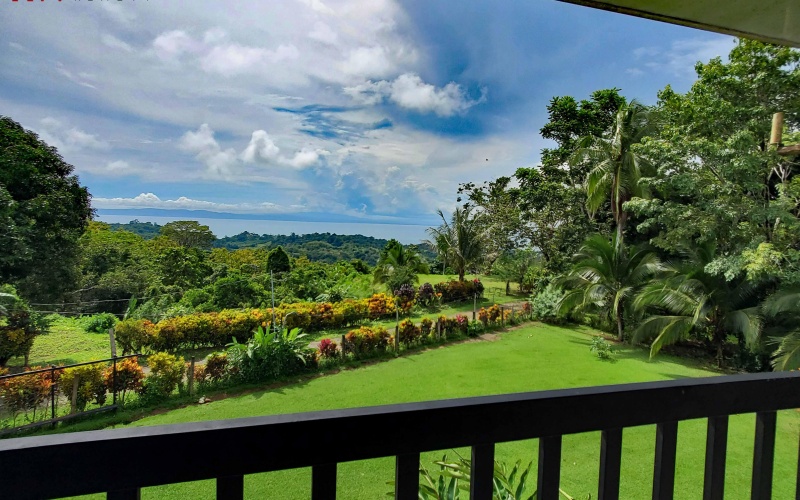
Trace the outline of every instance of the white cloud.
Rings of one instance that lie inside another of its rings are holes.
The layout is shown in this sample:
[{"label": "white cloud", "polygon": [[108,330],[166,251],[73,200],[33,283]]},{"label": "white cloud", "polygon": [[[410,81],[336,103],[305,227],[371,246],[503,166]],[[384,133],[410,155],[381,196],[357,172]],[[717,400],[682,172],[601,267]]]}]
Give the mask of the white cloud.
[{"label": "white cloud", "polygon": [[302,169],[313,166],[319,163],[320,157],[329,154],[329,151],[319,149],[315,150],[306,148],[297,152],[291,158],[280,155],[280,149],[266,131],[262,130],[257,130],[252,133],[251,139],[248,145],[239,157],[246,163],[257,163],[280,164],[290,166],[296,169]]},{"label": "white cloud", "polygon": [[86,81],[86,79],[81,77],[86,75],[86,73],[82,73],[78,75],[74,75],[72,71],[68,70],[62,63],[58,62],[56,65],[56,69],[60,74],[76,84],[89,88],[94,89],[98,88],[96,86]]},{"label": "white cloud", "polygon": [[60,152],[65,153],[74,152],[88,149],[93,150],[107,150],[110,146],[107,142],[100,140],[96,135],[88,133],[76,127],[73,127],[53,117],[46,117],[40,121],[40,127],[39,134],[45,142],[57,148]]},{"label": "white cloud", "polygon": [[216,212],[250,214],[259,214],[278,213],[302,211],[303,207],[295,205],[291,207],[284,207],[271,202],[253,203],[242,203],[238,204],[222,203],[193,199],[183,196],[173,200],[169,199],[163,200],[153,193],[141,193],[135,197],[129,198],[120,197],[116,198],[108,198],[96,197],[92,199],[93,208],[108,209],[135,209],[146,208],[165,209],[204,210]]},{"label": "white cloud", "polygon": [[460,85],[451,82],[441,88],[424,82],[418,74],[406,73],[401,75],[391,82],[386,81],[368,82],[354,86],[345,88],[344,92],[352,97],[358,102],[367,105],[377,104],[387,99],[401,107],[423,113],[431,112],[444,117],[465,113],[471,107],[484,101],[485,93],[478,100],[471,99]]},{"label": "white cloud", "polygon": [[308,33],[310,38],[329,45],[335,45],[338,40],[338,35],[329,25],[322,22],[316,22],[313,29]]},{"label": "white cloud", "polygon": [[694,77],[694,65],[698,62],[705,63],[716,57],[721,57],[725,58],[732,48],[734,43],[734,39],[726,36],[720,36],[709,39],[703,39],[697,38],[672,41],[669,48],[651,47],[640,47],[633,50],[633,54],[636,59],[641,61],[644,66],[652,70],[666,72],[679,77]]},{"label": "white cloud", "polygon": [[292,45],[280,45],[273,50],[234,44],[213,47],[202,59],[201,66],[205,71],[218,73],[226,76],[230,76],[247,72],[262,71],[266,69],[271,65],[292,59],[297,59],[299,54],[297,48]]},{"label": "white cloud", "polygon": [[269,161],[275,160],[278,156],[280,152],[280,148],[275,145],[274,142],[267,132],[263,130],[257,130],[252,133],[250,142],[241,155],[242,160],[246,162]]},{"label": "white cloud", "polygon": [[101,38],[102,43],[107,46],[111,48],[122,50],[126,52],[130,53],[134,50],[129,44],[119,39],[112,35],[108,34],[103,34]]},{"label": "white cloud", "polygon": [[229,178],[236,163],[237,154],[233,148],[223,150],[214,137],[214,131],[210,128],[208,124],[202,124],[199,129],[195,132],[190,131],[185,133],[180,140],[179,147],[183,150],[195,154],[197,159],[201,161],[207,166],[209,173]]},{"label": "white cloud", "polygon": [[324,3],[320,0],[298,0],[302,3],[308,6],[316,12],[323,14],[330,15],[335,14],[334,10],[329,7]]},{"label": "white cloud", "polygon": [[119,172],[129,170],[130,166],[128,162],[119,160],[108,163],[106,168],[110,171],[114,172],[121,171]]},{"label": "white cloud", "polygon": [[174,30],[160,34],[153,42],[153,46],[158,56],[164,60],[168,60],[179,57],[185,53],[192,52],[198,50],[198,42],[182,30]]}]

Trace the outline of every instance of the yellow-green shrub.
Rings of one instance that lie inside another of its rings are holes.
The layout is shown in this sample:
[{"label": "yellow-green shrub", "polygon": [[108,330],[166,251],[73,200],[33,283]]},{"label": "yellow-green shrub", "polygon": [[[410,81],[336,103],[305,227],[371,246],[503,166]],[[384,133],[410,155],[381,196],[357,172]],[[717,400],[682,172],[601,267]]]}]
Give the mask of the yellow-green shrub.
[{"label": "yellow-green shrub", "polygon": [[59,385],[63,394],[67,397],[71,399],[74,385],[77,378],[78,384],[76,398],[76,407],[78,411],[83,411],[90,402],[100,405],[104,404],[106,399],[105,371],[107,366],[103,363],[92,364],[68,368],[64,370],[59,380]]}]

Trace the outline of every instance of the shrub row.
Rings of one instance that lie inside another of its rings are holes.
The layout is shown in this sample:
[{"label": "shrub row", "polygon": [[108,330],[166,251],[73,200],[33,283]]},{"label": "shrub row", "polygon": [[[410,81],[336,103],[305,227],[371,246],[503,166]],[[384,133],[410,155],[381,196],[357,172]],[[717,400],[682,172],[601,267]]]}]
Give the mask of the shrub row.
[{"label": "shrub row", "polygon": [[[267,309],[225,310],[219,312],[199,313],[165,319],[155,324],[147,320],[126,320],[116,324],[116,340],[124,353],[171,351],[183,348],[222,347],[232,342],[234,338],[241,340],[247,339],[258,326],[270,327],[273,316],[272,308]],[[391,317],[396,313],[395,298],[386,294],[377,294],[367,299],[342,301],[333,303],[299,303],[283,304],[274,309],[275,321],[288,329],[301,328],[306,331],[341,328],[365,321]]]},{"label": "shrub row", "polygon": [[[109,393],[116,391],[119,396],[118,402],[124,404],[127,394],[133,392],[146,402],[165,398],[172,394],[182,383],[185,371],[185,361],[167,353],[158,353],[149,357],[150,374],[146,377],[136,357],[117,361],[116,376],[113,367],[104,363],[96,363],[13,377],[0,379],[0,399],[5,407],[12,415],[33,413],[27,420],[35,420],[37,409],[48,406],[54,384],[58,391],[71,402],[71,410],[82,412],[91,404],[100,406],[105,404]],[[27,372],[39,369],[34,367],[25,370]],[[0,370],[0,375],[8,373]]]}]

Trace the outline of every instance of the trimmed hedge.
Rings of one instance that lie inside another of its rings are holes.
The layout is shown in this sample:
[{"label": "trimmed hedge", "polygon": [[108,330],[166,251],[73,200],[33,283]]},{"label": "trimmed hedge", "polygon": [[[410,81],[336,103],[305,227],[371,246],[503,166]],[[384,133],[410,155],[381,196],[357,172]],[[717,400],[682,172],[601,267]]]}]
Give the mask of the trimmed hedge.
[{"label": "trimmed hedge", "polygon": [[[116,325],[116,341],[124,353],[173,351],[184,348],[213,347],[223,347],[236,339],[244,342],[259,326],[270,327],[272,319],[272,309],[223,310],[219,312],[199,313],[165,319],[155,324],[146,320],[125,320]],[[349,300],[333,303],[299,303],[283,304],[275,308],[276,323],[281,324],[290,329],[301,328],[305,331],[314,331],[347,327],[363,321],[394,317],[395,313],[395,298],[386,294],[377,294],[367,299]]]}]

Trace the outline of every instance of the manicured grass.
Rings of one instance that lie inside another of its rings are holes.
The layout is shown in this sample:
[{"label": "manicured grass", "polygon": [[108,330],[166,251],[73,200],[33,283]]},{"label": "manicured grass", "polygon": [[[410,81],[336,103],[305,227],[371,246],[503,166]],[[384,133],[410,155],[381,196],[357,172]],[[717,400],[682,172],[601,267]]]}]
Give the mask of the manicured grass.
[{"label": "manicured grass", "polygon": [[[105,359],[111,357],[110,342],[108,334],[87,333],[77,319],[59,316],[52,324],[48,334],[36,337],[30,354],[29,365],[34,366],[43,366],[53,364],[60,365],[78,363],[94,360]],[[9,366],[22,366],[25,359],[21,358],[13,358],[8,362]]]},{"label": "manicured grass", "polygon": [[[651,362],[643,349],[619,346],[615,362],[600,361],[590,353],[588,330],[536,325],[501,334],[500,340],[470,342],[435,349],[275,389],[185,408],[142,419],[133,425],[155,425],[439,399],[573,387],[716,375],[692,362],[663,355]],[[599,454],[599,432],[564,437],[561,476],[562,488],[576,498],[597,497],[597,477]],[[624,430],[621,499],[649,498],[651,493],[655,429],[653,425]],[[675,499],[702,498],[703,459],[705,444],[705,420],[680,423]],[[729,432],[726,498],[749,498],[755,415],[732,416]],[[381,499],[389,488],[385,483],[393,478],[393,458],[387,458],[339,465],[339,493],[341,498]],[[797,464],[798,414],[793,411],[779,414],[775,470],[774,498],[792,498]],[[309,498],[310,471],[305,469],[249,476],[244,480],[247,498]],[[144,489],[143,498],[213,498],[213,482],[199,482]],[[519,459],[536,462],[536,441],[498,444],[496,457],[509,463]],[[153,453],[172,453],[179,462],[189,453],[194,455],[230,453],[226,450],[203,449],[201,442],[196,450],[153,450]],[[337,429],[322,429],[310,438],[324,443],[324,435]],[[443,452],[422,454],[425,463],[441,457]],[[585,408],[585,415],[590,419],[593,409]],[[269,453],[269,443],[262,444],[265,453]],[[430,422],[445,427],[448,422]],[[621,413],[635,408],[620,408]],[[383,432],[404,432],[388,429]]]}]

